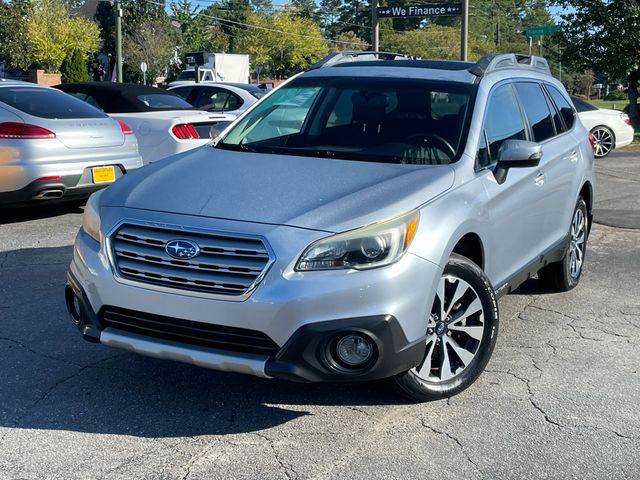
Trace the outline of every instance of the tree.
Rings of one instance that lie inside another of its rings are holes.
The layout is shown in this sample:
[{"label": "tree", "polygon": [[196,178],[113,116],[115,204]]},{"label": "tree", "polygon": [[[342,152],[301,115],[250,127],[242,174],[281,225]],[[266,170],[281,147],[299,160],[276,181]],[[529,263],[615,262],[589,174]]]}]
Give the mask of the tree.
[{"label": "tree", "polygon": [[291,6],[293,9],[295,15],[298,16],[316,21],[318,20],[318,16],[316,12],[316,5],[314,0],[291,0]]},{"label": "tree", "polygon": [[568,9],[562,16],[562,35],[564,39],[563,60],[571,65],[605,73],[612,79],[618,80],[626,78],[629,83],[628,96],[630,104],[629,109],[630,116],[635,123],[640,122],[638,107],[638,90],[640,79],[640,30],[637,23],[640,16],[640,2],[631,0],[571,0],[559,2],[559,5]]},{"label": "tree", "polygon": [[129,79],[136,80],[140,79],[139,66],[141,62],[145,62],[148,66],[147,77],[151,82],[167,69],[169,63],[174,53],[174,45],[170,35],[170,26],[167,18],[160,17],[158,18],[150,18],[144,21],[138,31],[125,35],[123,43],[124,56],[128,67]]},{"label": "tree", "polygon": [[34,65],[52,72],[58,71],[65,57],[77,49],[85,58],[87,54],[96,50],[98,46],[99,36],[98,26],[92,21],[78,17],[70,17],[68,7],[62,0],[32,0],[32,12],[27,21],[26,30],[28,44],[31,51]]},{"label": "tree", "polygon": [[218,20],[218,23],[222,32],[228,39],[230,53],[244,53],[239,50],[239,44],[240,40],[247,28],[242,24],[251,23],[247,21],[249,16],[252,12],[252,5],[250,0],[221,0],[221,1],[206,8],[203,12],[206,16],[215,18],[227,20],[227,22]]},{"label": "tree", "polygon": [[328,53],[328,47],[318,25],[309,19],[299,17],[289,10],[285,9],[267,17],[261,16],[251,12],[246,23],[260,27],[259,29],[248,29],[243,36],[241,46],[242,50],[250,55],[253,64],[265,66],[272,78],[285,78],[306,68],[319,60]]},{"label": "tree", "polygon": [[[384,37],[381,41],[382,50],[399,52],[424,58],[458,60],[460,53],[460,35],[459,28],[447,26],[432,25],[427,27],[406,31],[393,33]],[[476,60],[493,50],[493,42],[475,37],[469,37],[468,54],[470,60]]]},{"label": "tree", "polygon": [[172,21],[178,23],[176,34],[176,42],[182,52],[205,51],[226,51],[229,45],[228,36],[223,33],[222,29],[218,24],[214,24],[209,18],[200,12],[200,8],[189,0],[181,0],[170,4]]},{"label": "tree", "polygon": [[30,0],[14,0],[10,3],[0,0],[0,46],[0,62],[4,63],[10,68],[14,68],[25,70],[32,64],[32,57],[26,33],[27,27],[27,22],[32,10]]},{"label": "tree", "polygon": [[89,81],[89,75],[87,69],[86,61],[84,55],[78,50],[74,50],[71,54],[67,54],[60,67],[60,71],[62,75],[62,81],[66,83]]},{"label": "tree", "polygon": [[368,46],[368,43],[357,35],[352,31],[346,31],[339,34],[335,39],[338,43],[334,47],[340,50],[366,50]]},{"label": "tree", "polygon": [[334,39],[341,31],[339,23],[340,11],[342,4],[342,0],[321,0],[318,12],[324,34],[327,38]]}]

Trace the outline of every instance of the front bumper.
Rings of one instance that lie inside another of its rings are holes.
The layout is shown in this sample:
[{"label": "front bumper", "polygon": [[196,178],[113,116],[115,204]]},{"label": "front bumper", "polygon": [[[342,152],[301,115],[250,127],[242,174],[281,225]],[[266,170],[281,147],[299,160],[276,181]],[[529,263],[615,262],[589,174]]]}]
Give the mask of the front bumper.
[{"label": "front bumper", "polygon": [[[408,252],[398,263],[383,268],[357,272],[337,271],[286,274],[286,264],[278,259],[249,298],[243,301],[231,301],[164,292],[118,282],[114,277],[105,249],[81,230],[78,236],[68,277],[67,295],[76,294],[82,301],[82,313],[77,323],[85,339],[159,358],[175,360],[219,370],[300,381],[370,380],[388,377],[414,367],[423,359],[427,321],[436,283],[441,274],[441,268]],[[169,338],[160,338],[108,325],[102,320],[105,309],[113,307],[150,317],[153,322],[155,317],[259,332],[271,339],[277,349],[266,354],[189,344]],[[371,339],[375,346],[375,359],[363,369],[351,370],[337,367],[326,355],[328,343],[345,332],[362,333]],[[292,249],[300,251],[320,234],[316,232],[297,237],[290,232],[272,232],[269,240],[278,257],[282,245],[299,244]],[[294,255],[283,255],[279,258],[294,258]],[[277,226],[276,230],[291,229]]]}]

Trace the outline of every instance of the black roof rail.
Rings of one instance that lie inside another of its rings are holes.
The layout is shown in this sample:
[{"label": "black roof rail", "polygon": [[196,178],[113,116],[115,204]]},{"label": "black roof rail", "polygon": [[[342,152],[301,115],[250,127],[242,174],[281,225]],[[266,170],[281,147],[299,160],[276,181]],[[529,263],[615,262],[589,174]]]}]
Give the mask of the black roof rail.
[{"label": "black roof rail", "polygon": [[340,63],[344,63],[358,61],[385,60],[407,60],[416,59],[418,58],[399,53],[376,51],[342,51],[340,52],[332,52],[319,61],[308,68],[307,71],[332,66]]},{"label": "black roof rail", "polygon": [[541,57],[509,53],[504,54],[489,54],[484,56],[479,60],[468,71],[480,78],[493,71],[505,69],[519,69],[534,70],[540,73],[551,75],[551,73],[547,60]]}]

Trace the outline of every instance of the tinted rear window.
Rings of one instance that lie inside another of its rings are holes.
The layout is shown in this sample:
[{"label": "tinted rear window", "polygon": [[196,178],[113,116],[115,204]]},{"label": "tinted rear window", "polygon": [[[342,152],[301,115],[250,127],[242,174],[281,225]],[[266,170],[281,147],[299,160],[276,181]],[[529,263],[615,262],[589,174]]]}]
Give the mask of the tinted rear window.
[{"label": "tinted rear window", "polygon": [[567,129],[571,129],[574,123],[575,113],[573,107],[569,103],[564,96],[558,89],[551,85],[547,85],[548,91],[555,105],[559,111],[563,119]]},{"label": "tinted rear window", "polygon": [[515,86],[523,106],[533,134],[533,140],[537,142],[541,142],[555,136],[555,131],[552,116],[540,85],[536,83],[528,83],[517,82]]},{"label": "tinted rear window", "polygon": [[576,97],[571,97],[575,107],[578,112],[582,112],[598,110],[598,108],[588,103],[587,102]]},{"label": "tinted rear window", "polygon": [[0,101],[27,114],[41,118],[54,119],[99,118],[106,118],[105,114],[87,103],[72,96],[55,89],[31,87],[14,86],[16,87],[4,87],[0,88]]},{"label": "tinted rear window", "polygon": [[137,99],[150,108],[165,109],[191,109],[194,107],[178,96],[163,94],[145,94],[137,96]]}]

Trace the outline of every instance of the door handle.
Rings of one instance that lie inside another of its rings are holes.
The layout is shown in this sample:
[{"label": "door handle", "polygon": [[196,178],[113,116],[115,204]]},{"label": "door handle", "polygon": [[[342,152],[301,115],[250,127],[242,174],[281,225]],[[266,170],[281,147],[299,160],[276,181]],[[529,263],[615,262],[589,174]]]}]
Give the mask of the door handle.
[{"label": "door handle", "polygon": [[546,176],[547,175],[542,172],[539,172],[535,178],[534,181],[537,187],[538,186],[542,186],[545,182]]}]

